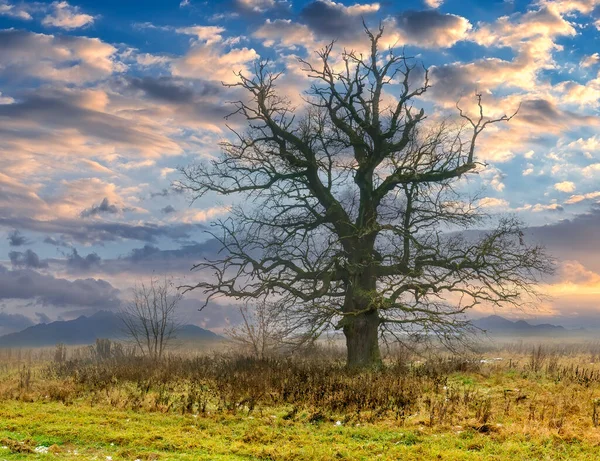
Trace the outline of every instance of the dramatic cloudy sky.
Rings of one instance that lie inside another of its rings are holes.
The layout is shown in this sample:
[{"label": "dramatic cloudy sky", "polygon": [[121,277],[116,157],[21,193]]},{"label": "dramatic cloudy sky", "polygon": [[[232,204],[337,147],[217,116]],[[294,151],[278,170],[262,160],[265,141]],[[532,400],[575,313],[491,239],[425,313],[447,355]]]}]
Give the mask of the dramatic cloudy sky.
[{"label": "dramatic cloudy sky", "polygon": [[[467,101],[476,90],[484,93],[484,101],[492,114],[508,113],[521,104],[519,115],[508,125],[488,130],[478,149],[479,159],[489,165],[473,184],[481,192],[480,204],[494,214],[517,213],[531,225],[531,237],[541,240],[560,261],[557,276],[543,287],[553,297],[528,316],[554,318],[566,325],[588,325],[600,316],[600,87],[599,69],[600,0],[409,0],[401,2],[359,3],[324,0],[201,0],[32,2],[0,0],[0,334],[41,321],[72,317],[100,309],[113,309],[126,298],[132,283],[156,273],[192,280],[202,274],[189,274],[190,265],[216,250],[203,232],[214,218],[226,216],[229,203],[210,196],[190,206],[187,198],[171,189],[178,167],[218,152],[218,142],[227,134],[223,118],[231,111],[227,102],[240,96],[220,83],[235,81],[234,71],[247,71],[258,58],[270,58],[284,73],[280,87],[296,103],[307,82],[297,61],[333,38],[350,49],[365,46],[361,20],[386,26],[385,44],[404,48],[431,69],[433,87],[424,104],[451,113],[458,98]],[[217,329],[235,320],[234,309],[227,305],[197,313],[199,294],[185,299],[185,320]]]}]

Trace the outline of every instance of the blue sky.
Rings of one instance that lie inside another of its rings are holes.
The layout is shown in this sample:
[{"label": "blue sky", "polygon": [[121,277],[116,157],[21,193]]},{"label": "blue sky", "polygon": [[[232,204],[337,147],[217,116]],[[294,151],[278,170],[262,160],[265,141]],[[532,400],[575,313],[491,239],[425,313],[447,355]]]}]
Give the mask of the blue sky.
[{"label": "blue sky", "polygon": [[[114,308],[136,281],[157,273],[181,279],[207,276],[188,272],[193,263],[216,250],[205,242],[205,231],[214,219],[227,216],[229,201],[212,196],[193,203],[170,187],[178,178],[177,168],[218,153],[218,142],[227,136],[224,118],[239,93],[220,84],[235,81],[234,70],[248,73],[256,60],[268,58],[284,73],[280,89],[297,105],[308,83],[297,61],[335,38],[338,46],[359,49],[366,44],[361,22],[385,25],[386,43],[416,57],[430,68],[433,86],[421,103],[436,117],[454,117],[456,100],[471,108],[475,91],[483,92],[486,108],[492,115],[512,112],[521,104],[519,114],[507,125],[489,130],[478,145],[478,158],[488,166],[464,188],[480,195],[479,204],[493,215],[517,214],[529,224],[533,237],[542,240],[559,260],[558,275],[545,289],[555,297],[527,316],[556,318],[568,325],[581,325],[600,315],[600,230],[600,164],[599,69],[600,0],[479,1],[439,0],[360,3],[324,0],[131,1],[25,2],[0,0],[0,234],[0,334],[41,320],[72,317],[104,308]],[[186,299],[187,320],[216,329],[235,321],[235,309],[226,304],[197,314],[198,295]],[[241,119],[229,122],[243,128]]]}]

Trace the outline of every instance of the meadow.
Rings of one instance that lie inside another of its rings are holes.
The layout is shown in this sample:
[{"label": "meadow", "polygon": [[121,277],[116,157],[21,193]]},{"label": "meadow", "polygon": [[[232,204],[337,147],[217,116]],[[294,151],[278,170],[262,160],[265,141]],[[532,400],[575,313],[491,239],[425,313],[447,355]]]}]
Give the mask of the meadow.
[{"label": "meadow", "polygon": [[600,458],[600,344],[595,342],[516,342],[487,345],[475,353],[458,356],[439,353],[417,354],[398,348],[388,354],[383,371],[360,371],[345,369],[339,350],[324,346],[293,357],[276,357],[260,360],[230,352],[178,351],[155,363],[105,339],[90,347],[25,350],[0,349],[0,460],[44,459],[49,460],[340,460],[440,460],[595,460]]}]

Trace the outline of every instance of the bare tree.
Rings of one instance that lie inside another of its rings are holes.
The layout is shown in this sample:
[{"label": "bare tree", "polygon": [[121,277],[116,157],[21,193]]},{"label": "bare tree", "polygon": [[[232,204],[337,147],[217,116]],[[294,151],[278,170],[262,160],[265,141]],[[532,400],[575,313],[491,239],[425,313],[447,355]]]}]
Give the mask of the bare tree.
[{"label": "bare tree", "polygon": [[242,322],[226,331],[226,335],[239,345],[250,352],[253,356],[262,359],[278,353],[293,351],[312,342],[315,337],[311,334],[311,330],[298,328],[296,324],[289,324],[289,317],[280,303],[261,300],[254,303],[247,303],[239,307]]},{"label": "bare tree", "polygon": [[234,141],[224,143],[220,158],[183,168],[180,186],[197,198],[211,192],[224,195],[245,194],[247,203],[232,208],[231,217],[217,222],[214,234],[223,247],[222,257],[197,264],[194,269],[213,271],[215,277],[186,288],[203,290],[208,299],[225,296],[241,299],[274,296],[284,301],[288,313],[301,327],[316,331],[334,326],[344,331],[348,366],[368,367],[380,365],[379,333],[387,331],[398,336],[413,332],[425,337],[433,334],[449,343],[466,324],[464,311],[482,302],[496,306],[522,303],[525,294],[535,294],[534,284],[553,267],[543,248],[525,243],[520,221],[512,217],[496,220],[483,214],[474,201],[458,192],[459,180],[486,166],[476,161],[475,148],[478,135],[491,124],[510,121],[514,115],[486,119],[480,94],[476,96],[477,116],[459,108],[464,124],[426,120],[425,111],[413,106],[430,87],[429,74],[408,57],[378,50],[383,28],[376,33],[366,30],[371,51],[366,55],[346,50],[335,56],[333,43],[318,52],[318,65],[301,59],[308,76],[315,82],[307,96],[305,106],[297,109],[275,91],[278,75],[265,63],[256,64],[254,77],[239,74],[239,82],[233,85],[247,91],[250,100],[236,102],[236,113],[246,117],[249,127],[246,133],[234,132]]},{"label": "bare tree", "polygon": [[134,287],[132,300],[121,309],[121,316],[126,334],[140,349],[143,354],[155,360],[161,359],[166,349],[175,338],[180,325],[176,318],[177,307],[182,296],[169,279],[160,280],[156,278],[151,278],[148,284],[142,282]]}]

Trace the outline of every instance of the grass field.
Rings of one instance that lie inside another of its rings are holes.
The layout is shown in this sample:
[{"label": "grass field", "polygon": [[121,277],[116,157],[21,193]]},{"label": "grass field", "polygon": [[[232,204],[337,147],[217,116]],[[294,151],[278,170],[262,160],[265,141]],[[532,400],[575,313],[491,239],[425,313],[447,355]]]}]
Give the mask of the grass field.
[{"label": "grass field", "polygon": [[[451,359],[391,366],[383,372],[351,373],[335,363],[255,361],[232,358],[174,359],[155,367],[126,360],[101,362],[80,359],[59,364],[43,359],[5,358],[0,370],[0,461],[32,459],[61,460],[323,460],[438,460],[600,460],[600,374],[595,345],[579,346],[567,350],[535,349],[528,353],[524,349],[496,351],[466,361]],[[297,395],[289,390],[293,388],[301,388]]]}]

